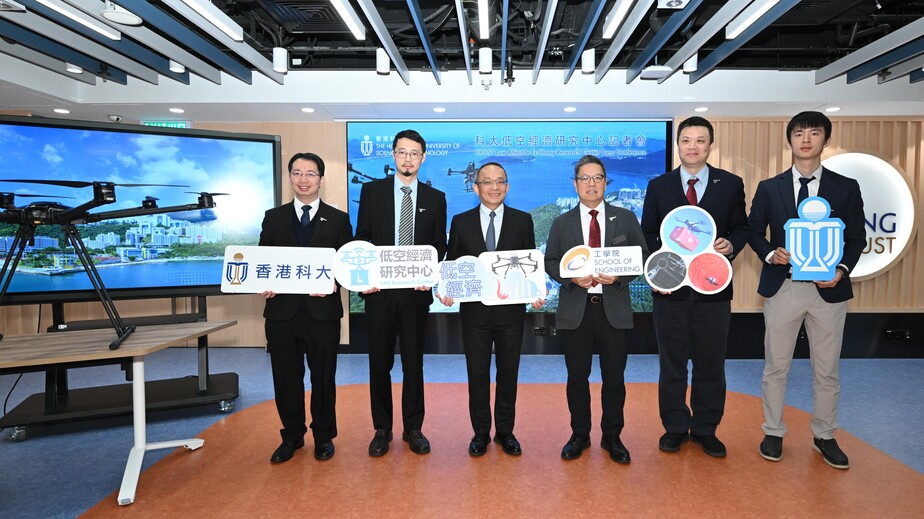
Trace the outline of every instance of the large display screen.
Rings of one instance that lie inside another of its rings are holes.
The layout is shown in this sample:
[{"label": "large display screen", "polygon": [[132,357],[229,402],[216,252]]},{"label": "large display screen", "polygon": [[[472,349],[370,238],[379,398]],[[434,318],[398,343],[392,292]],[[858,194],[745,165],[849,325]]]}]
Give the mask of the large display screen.
[{"label": "large display screen", "polygon": [[[5,260],[20,224],[11,221],[31,204],[56,202],[73,208],[93,199],[93,188],[32,183],[28,180],[102,182],[114,182],[116,201],[90,210],[90,214],[141,207],[146,197],[156,197],[159,208],[197,203],[199,192],[226,193],[214,196],[215,208],[117,218],[77,226],[105,285],[114,298],[161,297],[219,294],[224,246],[231,244],[257,244],[264,212],[279,203],[280,141],[278,136],[157,128],[131,125],[95,123],[21,117],[0,117],[0,180],[23,180],[15,182],[0,182],[0,192],[13,193],[13,206],[3,209],[6,223],[0,223],[0,256]],[[90,280],[59,225],[37,225],[33,242],[27,245],[3,303],[17,303],[96,300]],[[129,186],[125,184],[169,184],[189,187]]]},{"label": "large display screen", "polygon": [[[670,121],[525,121],[406,122],[356,122],[347,124],[347,144],[349,191],[349,211],[355,228],[362,183],[394,175],[393,136],[404,129],[415,129],[427,141],[426,159],[418,175],[418,179],[444,192],[447,198],[447,226],[451,224],[452,216],[477,206],[479,200],[473,189],[475,170],[485,162],[498,162],[505,167],[510,185],[505,204],[531,213],[534,223],[537,247],[544,252],[549,229],[554,218],[576,206],[579,202],[573,183],[574,165],[583,155],[594,154],[604,162],[608,177],[606,202],[632,210],[640,220],[648,180],[669,170],[672,156],[672,126]],[[651,292],[643,280],[632,284],[633,303],[637,312],[650,310]],[[558,299],[558,284],[549,281],[550,292],[545,311],[555,311]],[[362,311],[361,299],[352,295],[351,311]],[[442,305],[436,302],[431,311],[442,311]]]}]

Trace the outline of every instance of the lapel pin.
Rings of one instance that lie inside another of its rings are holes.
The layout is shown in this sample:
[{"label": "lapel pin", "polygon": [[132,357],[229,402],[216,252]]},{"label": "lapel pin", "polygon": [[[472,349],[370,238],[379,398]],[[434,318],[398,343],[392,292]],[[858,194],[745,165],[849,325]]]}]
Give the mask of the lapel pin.
[{"label": "lapel pin", "polygon": [[425,211],[427,209],[423,208],[419,208],[418,211],[421,213]]}]

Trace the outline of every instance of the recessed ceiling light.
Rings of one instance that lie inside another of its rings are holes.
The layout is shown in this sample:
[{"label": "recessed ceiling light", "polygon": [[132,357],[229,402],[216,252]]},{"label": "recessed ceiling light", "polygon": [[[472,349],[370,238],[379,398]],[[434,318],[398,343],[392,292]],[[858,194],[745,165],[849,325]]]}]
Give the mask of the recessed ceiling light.
[{"label": "recessed ceiling light", "polygon": [[572,113],[577,111],[577,108],[573,106],[567,106],[563,108],[563,111],[568,113]]},{"label": "recessed ceiling light", "polygon": [[825,108],[825,111],[828,112],[836,112],[841,110],[841,107],[837,106],[832,106]]},{"label": "recessed ceiling light", "polygon": [[70,110],[62,108],[57,108],[53,109],[53,112],[60,114],[69,114],[70,112]]},{"label": "recessed ceiling light", "polygon": [[65,70],[70,73],[77,74],[82,74],[84,70],[80,66],[73,64],[65,62]]},{"label": "recessed ceiling light", "polygon": [[444,113],[446,110],[446,108],[442,107],[435,107],[431,110],[436,113]]},{"label": "recessed ceiling light", "polygon": [[185,112],[185,110],[181,108],[171,108],[168,110],[172,113],[179,114],[181,114]]},{"label": "recessed ceiling light", "polygon": [[702,107],[697,107],[693,110],[696,112],[700,113],[705,112],[709,110],[709,108],[704,106],[700,106]]},{"label": "recessed ceiling light", "polygon": [[315,113],[316,110],[314,108],[308,107],[305,107],[301,108],[301,111],[305,113]]}]

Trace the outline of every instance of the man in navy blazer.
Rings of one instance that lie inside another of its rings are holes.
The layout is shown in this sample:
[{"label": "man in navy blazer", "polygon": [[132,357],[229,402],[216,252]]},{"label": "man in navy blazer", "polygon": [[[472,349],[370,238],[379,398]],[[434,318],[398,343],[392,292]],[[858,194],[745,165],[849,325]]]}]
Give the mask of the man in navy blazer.
[{"label": "man in navy blazer", "polygon": [[[360,294],[364,298],[368,325],[370,372],[370,392],[373,424],[376,431],[369,447],[369,456],[378,457],[387,453],[392,436],[393,414],[391,371],[394,365],[397,337],[401,337],[403,439],[416,454],[430,453],[430,443],[421,430],[424,417],[423,353],[427,315],[433,299],[431,287],[380,290],[375,287]],[[418,172],[426,157],[426,141],[415,130],[403,130],[395,136],[392,147],[397,172],[394,176],[364,184],[361,191],[355,239],[366,241],[378,246],[407,245],[431,245],[436,249],[438,262],[446,253],[446,201],[444,193],[418,180]],[[413,213],[412,222],[407,223],[410,243],[400,243],[401,226],[399,221],[405,196],[409,199]]]},{"label": "man in navy blazer", "polygon": [[[523,304],[501,305],[486,305],[479,302],[465,302],[460,304],[460,316],[468,377],[469,409],[474,435],[469,445],[469,455],[478,457],[486,453],[491,431],[490,374],[492,345],[496,356],[496,387],[494,417],[496,432],[494,439],[508,455],[521,455],[521,444],[513,434],[519,365],[526,311]],[[504,202],[509,186],[507,173],[501,165],[495,162],[488,162],[480,167],[475,173],[474,190],[481,202],[478,206],[453,217],[446,260],[455,260],[464,255],[477,256],[489,250],[496,251],[535,249],[534,225],[530,214],[508,206]],[[454,304],[451,296],[443,295],[440,300],[447,306]],[[544,301],[533,302],[533,308],[540,309]]]},{"label": "man in navy blazer", "polygon": [[[659,440],[659,448],[666,452],[676,452],[691,438],[702,447],[706,454],[717,457],[726,456],[726,446],[716,437],[716,430],[724,414],[726,395],[725,363],[733,288],[731,283],[723,291],[712,295],[703,295],[685,286],[671,293],[653,292],[653,319],[659,350],[660,369],[659,384],[659,412],[665,432]],[[715,221],[716,239],[713,245],[715,250],[732,261],[747,243],[748,229],[743,182],[741,178],[727,171],[711,166],[707,162],[714,140],[714,130],[709,120],[694,116],[683,121],[678,125],[677,146],[681,166],[651,180],[647,188],[641,223],[650,251],[658,251],[662,246],[660,229],[667,214],[677,207],[693,204],[707,211]],[[692,385],[690,405],[686,404],[688,372],[688,360],[692,360]]]},{"label": "man in navy blazer", "polygon": [[[335,373],[343,309],[339,290],[338,286],[332,294],[277,294],[271,291],[261,293],[266,299],[264,314],[267,348],[270,354],[277,410],[283,425],[281,430],[282,442],[271,457],[271,463],[287,462],[304,444],[306,426],[304,374],[306,357],[310,369],[312,430],[315,444],[315,457],[320,460],[330,459],[334,453],[333,439],[337,434],[335,409],[336,391]],[[288,167],[290,184],[295,196],[291,202],[265,212],[259,245],[266,246],[339,248],[352,239],[352,228],[347,214],[324,203],[318,195],[324,179],[324,161],[314,153],[298,153],[290,159]]]},{"label": "man in navy blazer", "polygon": [[[762,262],[758,293],[764,297],[765,335],[765,365],[762,381],[762,398],[765,421],[762,427],[765,435],[759,449],[761,456],[770,461],[779,461],[782,457],[782,440],[787,430],[783,420],[786,385],[796,340],[803,322],[809,343],[814,378],[811,428],[814,436],[813,446],[830,466],[840,469],[849,468],[848,458],[838,446],[833,434],[838,427],[837,414],[840,387],[839,364],[848,300],[853,297],[850,275],[866,246],[865,218],[859,183],[821,166],[821,156],[831,137],[832,123],[823,113],[811,111],[798,114],[787,124],[786,137],[792,150],[793,167],[774,177],[760,182],[751,205],[749,243]],[[785,222],[797,216],[798,202],[808,196],[817,196],[827,200],[831,209],[830,217],[843,220],[843,256],[832,279],[803,282],[791,279],[790,252],[785,249]]]},{"label": "man in navy blazer", "polygon": [[589,379],[595,347],[599,350],[599,360],[602,379],[601,401],[602,405],[602,448],[609,452],[611,459],[619,463],[630,463],[630,454],[620,438],[624,423],[624,406],[626,394],[624,376],[628,352],[628,330],[634,326],[629,284],[635,277],[598,274],[577,278],[562,278],[560,260],[573,246],[586,245],[594,247],[641,246],[644,260],[648,255],[648,248],[638,220],[632,211],[605,203],[606,173],[602,160],[589,154],[575,163],[574,186],[580,201],[576,207],[557,217],[552,224],[546,246],[545,261],[547,274],[561,285],[555,323],[562,339],[568,376],[566,389],[572,433],[561,452],[562,459],[577,459],[590,444],[591,417]]}]

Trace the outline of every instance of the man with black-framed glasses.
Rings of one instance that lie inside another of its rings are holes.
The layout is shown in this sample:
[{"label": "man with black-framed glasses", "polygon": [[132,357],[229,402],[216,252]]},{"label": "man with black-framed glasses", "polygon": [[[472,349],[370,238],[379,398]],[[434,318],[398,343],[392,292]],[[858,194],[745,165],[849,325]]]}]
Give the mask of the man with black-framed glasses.
[{"label": "man with black-framed glasses", "polygon": [[[462,324],[462,337],[468,376],[469,411],[474,433],[467,452],[474,457],[484,455],[491,440],[490,378],[492,345],[496,361],[496,385],[494,415],[495,433],[494,440],[506,454],[516,456],[522,453],[519,440],[513,435],[519,366],[525,317],[525,306],[521,304],[487,306],[479,302],[460,303],[460,317]],[[530,214],[508,206],[504,202],[509,186],[507,173],[501,165],[495,162],[488,162],[476,170],[473,187],[480,201],[478,206],[453,217],[450,232],[447,260],[455,260],[464,255],[477,256],[487,251],[535,249],[534,225]],[[443,295],[440,299],[445,306],[453,305],[452,297]],[[535,309],[541,308],[544,301],[538,300],[532,304]]]},{"label": "man with black-framed glasses", "polygon": [[[424,405],[423,357],[426,321],[432,299],[431,287],[381,290],[375,286],[359,295],[365,300],[368,331],[371,409],[375,433],[368,450],[370,456],[379,457],[387,454],[392,437],[393,413],[391,371],[394,365],[397,337],[401,337],[403,439],[415,454],[430,453],[430,443],[422,432]],[[444,193],[418,180],[419,169],[426,159],[426,141],[415,130],[403,130],[396,135],[393,142],[393,153],[396,172],[394,176],[364,184],[361,191],[355,239],[366,241],[378,246],[409,245],[431,245],[437,250],[437,260],[442,259],[446,251],[446,202]]]},{"label": "man with black-framed glasses", "polygon": [[574,186],[581,203],[553,220],[546,246],[545,265],[547,274],[561,285],[555,323],[562,339],[568,376],[566,393],[571,419],[572,434],[560,453],[563,459],[576,459],[590,446],[591,414],[589,379],[594,350],[598,348],[602,383],[601,447],[618,463],[630,463],[630,454],[620,438],[624,423],[623,409],[626,396],[624,373],[627,361],[628,330],[634,326],[629,284],[636,276],[617,276],[598,274],[569,279],[561,277],[560,260],[574,246],[585,245],[590,247],[641,246],[644,261],[648,255],[648,248],[638,220],[631,211],[604,202],[607,178],[603,163],[597,156],[587,155],[577,161],[574,170]]}]

